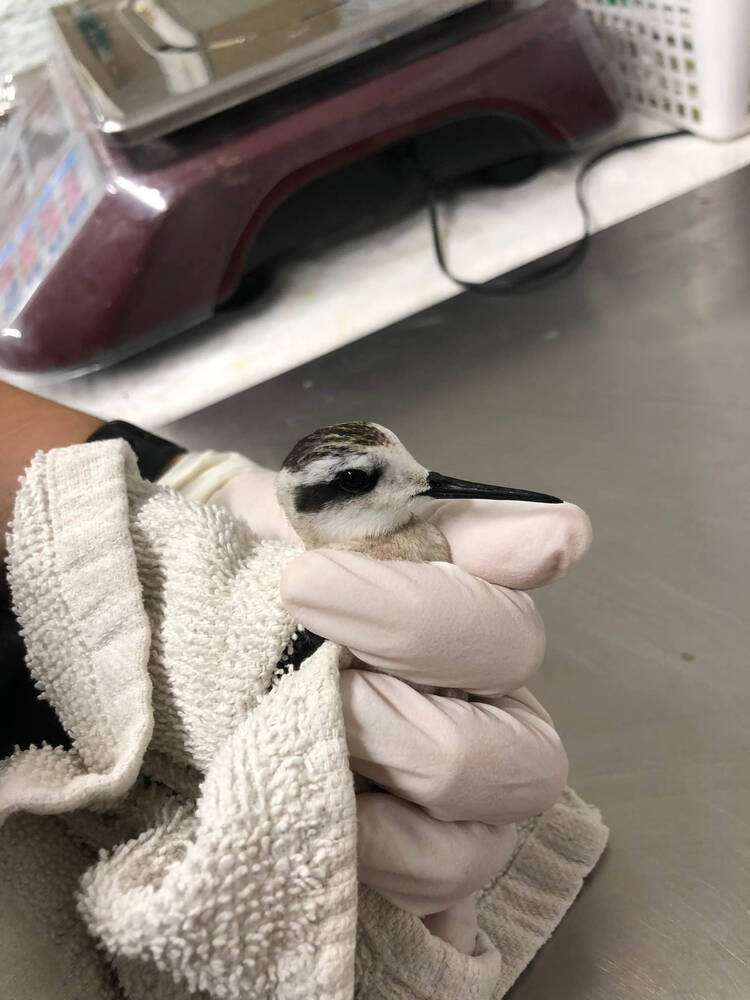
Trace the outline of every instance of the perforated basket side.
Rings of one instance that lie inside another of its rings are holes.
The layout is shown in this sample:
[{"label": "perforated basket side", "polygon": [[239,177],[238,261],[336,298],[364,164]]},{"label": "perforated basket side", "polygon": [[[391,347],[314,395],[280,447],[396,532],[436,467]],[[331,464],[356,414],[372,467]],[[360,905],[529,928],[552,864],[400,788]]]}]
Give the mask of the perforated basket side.
[{"label": "perforated basket side", "polygon": [[627,101],[636,108],[711,139],[728,139],[750,130],[750,2],[745,0],[577,0],[578,5],[589,15],[603,43]]}]

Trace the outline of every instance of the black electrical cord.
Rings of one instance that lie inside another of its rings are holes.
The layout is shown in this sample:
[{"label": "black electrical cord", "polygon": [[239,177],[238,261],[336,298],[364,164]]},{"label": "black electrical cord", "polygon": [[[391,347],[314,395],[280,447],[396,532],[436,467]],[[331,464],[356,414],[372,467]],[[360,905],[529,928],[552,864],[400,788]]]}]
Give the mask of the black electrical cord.
[{"label": "black electrical cord", "polygon": [[592,168],[605,159],[619,152],[655,142],[690,134],[687,130],[680,130],[626,140],[599,151],[582,164],[577,174],[575,184],[575,195],[583,223],[583,235],[565,254],[522,274],[502,275],[483,283],[467,281],[456,276],[447,264],[442,238],[439,229],[437,194],[437,185],[424,169],[419,168],[424,182],[435,256],[441,271],[459,287],[465,291],[488,296],[499,296],[535,290],[566,274],[571,273],[582,263],[587,253],[591,237],[591,222],[589,209],[584,192],[584,182]]}]

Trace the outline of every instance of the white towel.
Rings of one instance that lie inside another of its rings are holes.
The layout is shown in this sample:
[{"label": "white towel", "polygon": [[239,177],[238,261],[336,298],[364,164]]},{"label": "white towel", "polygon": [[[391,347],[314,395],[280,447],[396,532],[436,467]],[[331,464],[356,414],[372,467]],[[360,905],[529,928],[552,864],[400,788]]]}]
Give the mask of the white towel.
[{"label": "white towel", "polygon": [[258,540],[226,511],[190,501],[140,479],[132,452],[122,441],[108,441],[38,454],[19,488],[9,547],[9,576],[34,678],[74,740],[70,751],[45,747],[19,752],[0,767],[0,816],[9,817],[0,833],[0,877],[19,912],[51,946],[58,971],[56,996],[103,1000],[123,994],[133,1000],[174,1000],[190,996],[251,1000],[488,1000],[502,996],[560,920],[605,846],[607,832],[597,813],[568,790],[554,809],[522,826],[517,850],[507,869],[479,894],[480,948],[469,958],[429,934],[420,921],[356,884],[356,811],[338,691],[336,649],[326,643],[304,667],[266,694],[271,672],[294,626],[279,602],[281,567],[300,550],[290,544]]}]

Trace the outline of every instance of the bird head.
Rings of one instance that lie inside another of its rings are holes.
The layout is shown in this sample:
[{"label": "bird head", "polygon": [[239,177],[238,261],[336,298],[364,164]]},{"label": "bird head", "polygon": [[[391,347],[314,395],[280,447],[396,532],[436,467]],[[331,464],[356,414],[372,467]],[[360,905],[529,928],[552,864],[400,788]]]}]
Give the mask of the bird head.
[{"label": "bird head", "polygon": [[299,440],[284,461],[277,478],[277,499],[294,528],[309,548],[347,542],[353,539],[391,534],[411,520],[419,501],[425,498],[479,498],[561,503],[556,497],[450,478],[428,470],[417,462],[391,430],[371,422],[348,422],[319,429]]}]

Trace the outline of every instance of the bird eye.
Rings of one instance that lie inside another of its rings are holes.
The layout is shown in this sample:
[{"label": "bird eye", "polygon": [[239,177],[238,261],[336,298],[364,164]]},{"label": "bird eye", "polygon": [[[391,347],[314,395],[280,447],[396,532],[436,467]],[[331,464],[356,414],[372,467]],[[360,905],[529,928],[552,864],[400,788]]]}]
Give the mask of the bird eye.
[{"label": "bird eye", "polygon": [[372,476],[362,469],[349,469],[343,471],[337,476],[336,481],[337,486],[344,492],[352,494],[362,493],[370,489],[373,484]]}]

